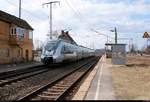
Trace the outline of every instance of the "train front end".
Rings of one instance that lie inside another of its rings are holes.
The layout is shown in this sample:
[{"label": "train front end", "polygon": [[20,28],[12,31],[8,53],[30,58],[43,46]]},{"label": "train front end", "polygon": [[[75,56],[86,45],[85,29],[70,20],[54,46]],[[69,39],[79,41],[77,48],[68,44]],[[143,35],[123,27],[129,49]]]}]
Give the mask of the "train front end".
[{"label": "train front end", "polygon": [[55,53],[57,49],[58,41],[51,41],[47,42],[47,44],[43,47],[42,52],[41,59],[42,63],[46,64],[50,64],[55,63],[55,58],[54,60]]}]

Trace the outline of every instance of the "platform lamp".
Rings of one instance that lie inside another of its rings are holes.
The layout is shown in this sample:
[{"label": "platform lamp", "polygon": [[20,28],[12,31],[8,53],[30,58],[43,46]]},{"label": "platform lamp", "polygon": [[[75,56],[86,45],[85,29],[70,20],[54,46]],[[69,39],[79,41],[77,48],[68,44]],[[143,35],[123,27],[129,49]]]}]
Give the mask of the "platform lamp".
[{"label": "platform lamp", "polygon": [[[108,39],[108,38],[115,39],[113,37],[106,35],[108,34],[103,34],[97,31],[98,30],[90,29],[99,35],[103,35],[103,36],[107,37],[107,42],[106,40],[107,44],[109,40]],[[106,50],[108,50],[108,46],[107,45]]]},{"label": "platform lamp", "polygon": [[117,31],[116,26],[114,30],[110,30],[111,32],[115,32],[115,44],[117,44]]}]

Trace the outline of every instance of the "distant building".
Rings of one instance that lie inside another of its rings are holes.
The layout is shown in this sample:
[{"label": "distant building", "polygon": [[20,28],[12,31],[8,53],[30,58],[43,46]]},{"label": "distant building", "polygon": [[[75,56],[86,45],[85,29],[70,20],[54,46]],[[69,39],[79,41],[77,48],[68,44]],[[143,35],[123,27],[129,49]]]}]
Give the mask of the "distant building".
[{"label": "distant building", "polygon": [[31,61],[33,58],[33,51],[32,53],[33,45],[33,28],[24,20],[9,14],[0,10],[0,64],[12,63],[24,61]]}]

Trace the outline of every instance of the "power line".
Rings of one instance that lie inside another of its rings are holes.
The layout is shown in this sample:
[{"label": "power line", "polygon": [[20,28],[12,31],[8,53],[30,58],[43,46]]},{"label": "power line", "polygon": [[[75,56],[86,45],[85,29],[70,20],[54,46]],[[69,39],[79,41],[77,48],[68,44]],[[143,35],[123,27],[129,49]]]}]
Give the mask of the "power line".
[{"label": "power line", "polygon": [[[81,18],[82,16],[82,20],[84,20],[85,22],[86,23],[87,23],[86,20],[87,21],[85,17],[85,16],[82,15],[76,7],[76,10],[78,13]],[[84,7],[84,6],[83,5],[83,7]],[[83,19],[83,18],[84,18],[85,19]]]},{"label": "power line", "polygon": [[70,4],[67,0],[65,0],[66,3],[72,10],[79,19],[81,22],[82,20],[79,13],[77,12],[76,11]]},{"label": "power line", "polygon": [[[87,21],[85,17],[76,9],[76,10],[71,6],[67,0],[64,1],[67,3],[67,4],[73,11],[79,19],[81,21],[82,21],[88,25],[90,25]],[[87,30],[91,31],[89,30],[94,28],[89,27],[87,27],[90,28]]]},{"label": "power line", "polygon": [[[37,16],[34,15],[33,12],[31,12],[21,7],[20,7],[22,10],[29,14],[33,17],[37,19],[40,19],[41,21],[41,18]],[[13,6],[17,8],[18,8],[18,5],[17,5],[13,3],[8,0],[5,1],[7,2]],[[42,13],[47,16],[49,16],[43,12]],[[42,20],[43,20],[43,19],[42,18]]]}]

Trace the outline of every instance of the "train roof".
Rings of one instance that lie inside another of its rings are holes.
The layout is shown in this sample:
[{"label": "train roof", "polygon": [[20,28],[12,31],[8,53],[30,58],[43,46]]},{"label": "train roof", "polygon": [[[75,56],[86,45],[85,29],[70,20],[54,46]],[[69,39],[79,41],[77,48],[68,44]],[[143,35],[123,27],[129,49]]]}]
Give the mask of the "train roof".
[{"label": "train roof", "polygon": [[77,45],[84,48],[86,48],[91,50],[95,50],[81,45]]},{"label": "train roof", "polygon": [[91,50],[95,50],[94,49],[88,48],[84,46],[80,45],[76,45],[65,41],[66,40],[61,39],[58,39],[54,40],[50,40],[47,42],[63,42],[71,44],[77,46]]}]

